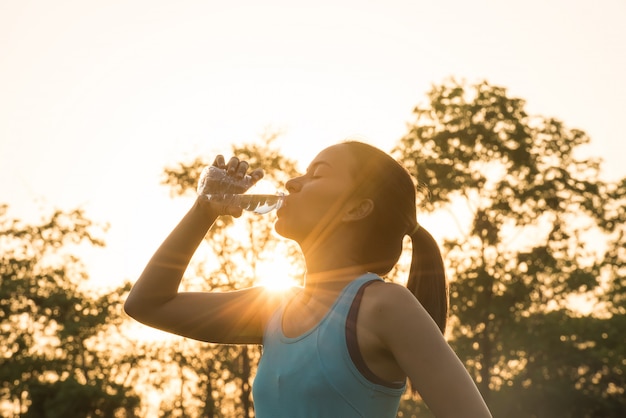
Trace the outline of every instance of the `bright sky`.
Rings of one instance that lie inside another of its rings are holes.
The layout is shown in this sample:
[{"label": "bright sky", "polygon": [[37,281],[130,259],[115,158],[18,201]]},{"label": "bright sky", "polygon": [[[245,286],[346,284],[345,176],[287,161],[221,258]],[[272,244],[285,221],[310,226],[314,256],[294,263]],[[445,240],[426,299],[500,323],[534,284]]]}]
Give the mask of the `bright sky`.
[{"label": "bright sky", "polygon": [[111,223],[107,249],[88,257],[91,278],[99,282],[135,279],[156,247],[184,212],[189,202],[171,201],[159,181],[162,168],[180,161],[229,151],[231,144],[256,140],[268,128],[284,131],[280,144],[285,154],[306,163],[323,147],[356,134],[389,151],[405,132],[413,107],[424,100],[428,88],[452,76],[472,82],[483,80],[508,88],[511,95],[526,99],[529,113],[553,116],[587,132],[594,142],[588,153],[604,158],[604,177],[614,179],[625,177],[623,123],[626,106],[626,3],[622,0],[583,1],[563,0],[492,1],[320,0],[308,3],[284,0],[182,1],[146,0],[53,1],[0,0],[0,177],[0,203],[10,204],[10,215],[32,221],[54,209],[84,208],[92,220]]}]

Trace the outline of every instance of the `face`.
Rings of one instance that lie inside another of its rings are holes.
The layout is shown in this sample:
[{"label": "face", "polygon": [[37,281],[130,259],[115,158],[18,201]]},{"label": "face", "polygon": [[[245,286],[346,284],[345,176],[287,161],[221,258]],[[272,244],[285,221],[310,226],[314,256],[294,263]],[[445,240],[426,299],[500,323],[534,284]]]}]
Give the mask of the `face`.
[{"label": "face", "polygon": [[287,182],[286,187],[289,193],[282,208],[277,213],[278,219],[275,226],[276,231],[284,237],[293,239],[301,244],[314,244],[322,241],[340,225],[345,214],[349,208],[350,202],[348,198],[354,187],[354,182],[350,170],[353,159],[346,147],[340,144],[328,148],[319,153],[311,163],[305,174]]}]

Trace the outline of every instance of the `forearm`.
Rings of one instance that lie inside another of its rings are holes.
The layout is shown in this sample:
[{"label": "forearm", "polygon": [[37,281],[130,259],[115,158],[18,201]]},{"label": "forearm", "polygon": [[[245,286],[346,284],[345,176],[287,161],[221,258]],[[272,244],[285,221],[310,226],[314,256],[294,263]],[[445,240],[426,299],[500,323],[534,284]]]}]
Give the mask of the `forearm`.
[{"label": "forearm", "polygon": [[176,296],[181,281],[185,271],[193,255],[209,229],[217,217],[217,213],[206,204],[198,200],[182,219],[157,250],[149,261],[140,277],[134,285],[125,303],[125,309],[128,314],[134,317],[163,304]]},{"label": "forearm", "polygon": [[440,362],[435,372],[431,372],[429,380],[424,386],[420,393],[435,416],[440,417],[464,417],[489,418],[491,414],[483,398],[476,385],[461,361],[451,349],[447,349],[443,355],[444,360]]}]

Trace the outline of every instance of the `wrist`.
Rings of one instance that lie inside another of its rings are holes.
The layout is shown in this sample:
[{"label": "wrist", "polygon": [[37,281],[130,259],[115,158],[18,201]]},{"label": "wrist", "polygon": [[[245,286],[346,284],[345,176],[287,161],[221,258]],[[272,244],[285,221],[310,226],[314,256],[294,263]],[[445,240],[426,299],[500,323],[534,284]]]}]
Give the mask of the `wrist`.
[{"label": "wrist", "polygon": [[195,201],[190,210],[191,213],[196,217],[199,222],[208,224],[209,226],[221,215],[211,203],[206,200],[206,198],[199,196]]}]

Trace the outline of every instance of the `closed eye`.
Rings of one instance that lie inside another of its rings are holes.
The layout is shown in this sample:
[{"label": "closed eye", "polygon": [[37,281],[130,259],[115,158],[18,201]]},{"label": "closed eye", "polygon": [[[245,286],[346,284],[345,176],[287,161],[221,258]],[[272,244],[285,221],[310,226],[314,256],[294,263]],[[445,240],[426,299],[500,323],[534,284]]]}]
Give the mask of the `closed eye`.
[{"label": "closed eye", "polygon": [[329,167],[330,167],[328,163],[321,161],[323,162],[318,162],[312,165],[308,168],[305,176],[310,178],[315,179],[322,177],[325,175],[325,171]]}]

